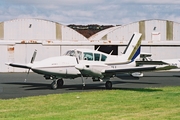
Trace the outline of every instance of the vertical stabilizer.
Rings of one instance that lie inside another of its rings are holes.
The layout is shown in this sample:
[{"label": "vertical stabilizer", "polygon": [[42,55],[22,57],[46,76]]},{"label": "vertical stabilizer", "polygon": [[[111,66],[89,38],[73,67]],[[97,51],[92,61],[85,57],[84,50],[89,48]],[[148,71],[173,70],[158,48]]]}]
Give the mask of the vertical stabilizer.
[{"label": "vertical stabilizer", "polygon": [[123,53],[124,55],[127,59],[127,60],[131,61],[135,61],[133,60],[140,54],[140,50],[141,48],[140,47],[141,43],[141,39],[140,39],[142,34],[140,33],[134,33],[131,38],[128,44]]}]

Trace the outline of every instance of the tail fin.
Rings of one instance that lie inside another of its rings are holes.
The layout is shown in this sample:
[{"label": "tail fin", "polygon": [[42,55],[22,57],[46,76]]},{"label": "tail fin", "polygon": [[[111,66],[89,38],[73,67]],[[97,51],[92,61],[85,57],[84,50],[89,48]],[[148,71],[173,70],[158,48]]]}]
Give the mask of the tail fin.
[{"label": "tail fin", "polygon": [[140,47],[141,43],[141,39],[140,39],[142,34],[140,33],[134,33],[131,38],[128,44],[123,53],[125,57],[126,57],[128,61],[134,61],[135,58],[140,54],[140,50],[141,48]]}]

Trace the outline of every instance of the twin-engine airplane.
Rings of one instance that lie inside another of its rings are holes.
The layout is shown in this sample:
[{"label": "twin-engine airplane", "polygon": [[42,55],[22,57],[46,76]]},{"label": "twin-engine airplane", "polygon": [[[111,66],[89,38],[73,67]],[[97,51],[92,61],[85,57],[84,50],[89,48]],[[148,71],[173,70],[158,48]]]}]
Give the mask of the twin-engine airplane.
[{"label": "twin-engine airplane", "polygon": [[79,77],[81,77],[83,86],[84,89],[85,85],[84,77],[91,77],[93,81],[101,81],[106,82],[105,85],[106,89],[111,89],[112,87],[112,83],[109,79],[117,75],[117,73],[136,73],[136,72],[140,73],[143,71],[148,71],[155,70],[158,68],[155,66],[150,66],[146,67],[140,66],[136,66],[135,62],[134,61],[136,57],[140,55],[141,34],[139,33],[134,33],[131,38],[127,46],[122,54],[123,55],[118,56],[112,55],[97,51],[98,50],[79,49],[69,50],[65,55],[61,56],[53,57],[45,59],[41,61],[34,62],[35,57],[37,52],[35,49],[35,51],[32,58],[30,63],[26,64],[10,63],[5,63],[8,65],[14,67],[29,69],[28,72],[29,75],[29,70],[31,70],[36,73],[44,75],[45,79],[49,79],[54,81],[51,84],[52,89],[56,89],[63,86],[64,83],[63,78],[73,79]]}]

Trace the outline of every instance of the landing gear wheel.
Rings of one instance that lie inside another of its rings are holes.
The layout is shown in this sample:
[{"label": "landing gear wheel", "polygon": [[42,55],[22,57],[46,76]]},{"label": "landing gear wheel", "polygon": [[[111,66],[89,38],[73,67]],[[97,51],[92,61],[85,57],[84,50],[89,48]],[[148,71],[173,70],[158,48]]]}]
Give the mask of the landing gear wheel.
[{"label": "landing gear wheel", "polygon": [[111,81],[107,81],[105,85],[106,89],[112,89],[112,82]]},{"label": "landing gear wheel", "polygon": [[59,79],[58,78],[57,83],[58,88],[61,88],[64,84],[64,83],[63,79]]},{"label": "landing gear wheel", "polygon": [[58,84],[57,86],[57,81],[56,80],[51,83],[51,88],[55,90],[56,88],[57,90]]}]

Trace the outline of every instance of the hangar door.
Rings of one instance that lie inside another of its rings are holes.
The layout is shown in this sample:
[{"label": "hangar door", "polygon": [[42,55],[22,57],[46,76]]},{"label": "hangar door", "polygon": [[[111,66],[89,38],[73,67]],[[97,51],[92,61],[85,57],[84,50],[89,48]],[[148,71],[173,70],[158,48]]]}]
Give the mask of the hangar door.
[{"label": "hangar door", "polygon": [[118,46],[116,45],[95,45],[95,50],[99,47],[98,51],[99,51],[109,54],[112,52],[112,55],[118,55]]}]

